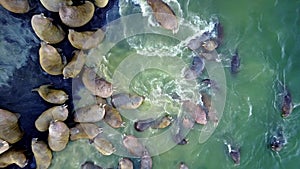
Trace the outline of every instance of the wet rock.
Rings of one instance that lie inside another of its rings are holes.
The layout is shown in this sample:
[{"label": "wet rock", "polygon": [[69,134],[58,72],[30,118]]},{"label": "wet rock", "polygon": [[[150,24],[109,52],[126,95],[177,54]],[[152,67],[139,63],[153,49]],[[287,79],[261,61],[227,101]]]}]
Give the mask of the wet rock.
[{"label": "wet rock", "polygon": [[188,167],[185,163],[181,162],[179,168],[180,169],[188,169]]},{"label": "wet rock", "polygon": [[74,121],[77,122],[97,122],[103,119],[105,114],[105,110],[103,105],[98,104],[95,104],[87,106],[77,109],[74,113]]},{"label": "wet rock", "polygon": [[94,4],[98,7],[101,8],[102,8],[106,7],[109,1],[110,0],[95,0]]},{"label": "wet rock", "polygon": [[23,13],[27,13],[30,9],[29,3],[28,0],[1,0],[0,3],[5,9],[9,11],[14,13],[18,13],[22,14]]},{"label": "wet rock", "polygon": [[147,0],[147,2],[151,7],[153,11],[155,17],[158,23],[164,28],[168,30],[172,30],[174,33],[178,26],[178,22],[177,17],[176,17],[174,12],[170,7],[170,6],[161,0]]},{"label": "wet rock", "polygon": [[33,91],[37,91],[40,96],[46,101],[53,104],[61,104],[65,103],[68,99],[68,96],[63,90],[55,89],[50,88],[51,85],[41,85],[40,87],[32,90]]},{"label": "wet rock", "polygon": [[74,29],[69,29],[68,39],[72,46],[78,49],[86,50],[90,49],[95,48],[101,43],[104,38],[105,34],[101,29],[99,29],[96,31],[87,31],[79,32],[72,30]]},{"label": "wet rock", "polygon": [[7,151],[10,147],[9,146],[8,142],[4,140],[0,139],[0,155]]},{"label": "wet rock", "polygon": [[44,131],[48,130],[49,126],[51,121],[59,120],[60,121],[65,121],[67,118],[69,113],[66,105],[61,105],[63,106],[55,106],[51,108],[50,108],[45,111],[39,116],[35,122],[35,127],[36,127],[38,131],[44,132]]},{"label": "wet rock", "polygon": [[13,144],[17,142],[22,139],[24,133],[20,130],[18,123],[18,118],[17,114],[11,112],[3,109],[0,109],[0,137],[1,139],[6,141],[11,144]]},{"label": "wet rock", "polygon": [[94,4],[89,1],[85,1],[84,4],[83,4],[76,6],[72,6],[64,5],[59,8],[59,15],[62,22],[66,25],[70,27],[80,27],[88,23],[92,18],[94,14],[95,9]]},{"label": "wet rock", "polygon": [[142,157],[144,153],[144,151],[147,151],[145,147],[135,136],[131,135],[126,135],[128,136],[124,136],[123,141],[122,141],[124,146],[128,152],[132,155],[136,156],[137,157]]},{"label": "wet rock", "polygon": [[71,5],[73,4],[72,0],[40,0],[41,4],[48,10],[52,12],[59,12],[59,8],[64,5]]},{"label": "wet rock", "polygon": [[93,163],[95,162],[86,161],[85,163],[81,165],[81,169],[103,169],[103,168],[95,164]]},{"label": "wet rock", "polygon": [[98,135],[103,132],[103,129],[97,126],[96,124],[92,123],[79,123],[74,127],[70,129],[70,140],[75,141],[73,140],[84,139],[88,139],[92,140]]},{"label": "wet rock", "polygon": [[131,160],[127,158],[123,158],[119,160],[119,164],[118,169],[133,169],[133,164]]},{"label": "wet rock", "polygon": [[32,141],[31,148],[32,146],[32,151],[34,155],[36,163],[36,168],[39,169],[47,169],[51,165],[52,157],[52,153],[48,146],[45,142],[41,141],[36,141],[38,140],[34,138]]},{"label": "wet rock", "polygon": [[105,111],[104,121],[113,128],[117,128],[124,127],[124,123],[122,119],[121,115],[118,110],[112,107],[108,106],[107,105]]},{"label": "wet rock", "polygon": [[66,124],[60,121],[54,121],[56,122],[51,122],[49,128],[48,140],[48,144],[51,150],[54,151],[62,151],[66,146],[69,140],[69,137],[70,133],[69,129]]},{"label": "wet rock", "polygon": [[41,46],[39,50],[39,61],[41,66],[44,71],[51,75],[61,75],[64,67],[61,56],[60,55],[57,50],[52,46],[48,44],[44,43],[41,43]]},{"label": "wet rock", "polygon": [[0,168],[4,168],[12,164],[15,164],[21,168],[24,168],[26,166],[28,162],[24,153],[24,151],[11,149],[11,150],[8,151],[0,155]]},{"label": "wet rock", "polygon": [[289,91],[286,91],[285,96],[284,94],[282,106],[281,108],[282,112],[281,116],[283,117],[287,117],[291,114],[293,110],[293,106],[292,97]]},{"label": "wet rock", "polygon": [[120,94],[113,95],[111,100],[112,104],[115,108],[128,109],[136,109],[143,103],[144,99],[144,97],[137,95],[133,95],[124,93],[120,93]]},{"label": "wet rock", "polygon": [[76,50],[75,52],[74,50],[74,56],[73,56],[71,61],[63,68],[63,72],[64,79],[73,78],[74,78],[80,73],[82,69],[85,64],[87,55],[82,51],[80,51]]},{"label": "wet rock", "polygon": [[143,153],[143,156],[141,158],[141,165],[140,169],[152,169],[152,159],[148,151],[146,149]]},{"label": "wet rock", "polygon": [[240,64],[240,58],[238,53],[237,50],[233,56],[232,55],[231,62],[231,73],[235,74],[239,72]]},{"label": "wet rock", "polygon": [[93,143],[96,149],[103,155],[108,156],[114,153],[116,150],[112,143],[106,139],[98,135],[95,139],[94,137]]},{"label": "wet rock", "polygon": [[54,25],[52,19],[44,16],[44,14],[37,14],[32,16],[31,23],[33,29],[35,33],[41,40],[46,42],[50,44],[56,44],[62,41],[65,37],[65,33],[62,28],[58,25]]},{"label": "wet rock", "polygon": [[107,98],[111,96],[113,92],[112,84],[111,83],[106,81],[105,79],[98,76],[93,70],[89,68],[85,68],[84,72],[82,76],[82,80],[85,86],[88,90],[92,92],[92,94],[103,98]]}]

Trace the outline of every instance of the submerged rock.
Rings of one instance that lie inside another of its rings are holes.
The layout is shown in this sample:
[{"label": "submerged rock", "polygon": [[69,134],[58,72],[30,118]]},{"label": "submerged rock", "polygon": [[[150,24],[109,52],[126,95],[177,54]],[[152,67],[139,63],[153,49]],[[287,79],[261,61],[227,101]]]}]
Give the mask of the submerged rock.
[{"label": "submerged rock", "polygon": [[68,144],[70,132],[69,129],[65,123],[60,121],[51,122],[51,123],[49,127],[48,142],[48,144],[49,146],[52,151],[62,151],[66,146]]},{"label": "submerged rock", "polygon": [[77,122],[97,122],[103,119],[105,114],[105,110],[103,105],[99,104],[95,104],[87,106],[77,109],[74,113],[74,121]]},{"label": "submerged rock", "polygon": [[54,25],[52,19],[44,16],[44,14],[37,14],[32,16],[31,23],[33,29],[36,35],[42,40],[50,44],[56,44],[62,41],[65,37],[65,33],[62,28],[58,25]]},{"label": "submerged rock", "polygon": [[44,131],[48,130],[49,126],[51,121],[59,120],[60,121],[65,121],[67,118],[69,113],[66,105],[61,105],[63,106],[55,106],[51,108],[50,108],[45,111],[39,116],[35,122],[35,127],[36,127],[38,131],[44,132]]},{"label": "submerged rock", "polygon": [[51,85],[41,85],[40,87],[32,90],[33,91],[37,91],[40,96],[46,101],[53,104],[61,104],[65,103],[68,99],[68,96],[63,90],[55,89],[50,88]]},{"label": "submerged rock", "polygon": [[238,53],[237,50],[233,56],[232,55],[231,62],[231,73],[235,74],[239,72],[240,64],[240,58]]},{"label": "submerged rock", "polygon": [[73,4],[72,0],[40,0],[41,4],[48,10],[52,12],[59,12],[59,8],[64,5],[71,5]]},{"label": "submerged rock", "polygon": [[29,3],[28,0],[1,0],[0,3],[3,7],[9,11],[14,13],[18,13],[22,14],[23,13],[27,13],[30,9]]},{"label": "submerged rock", "polygon": [[59,8],[59,15],[62,22],[66,25],[70,27],[80,27],[88,23],[92,18],[94,14],[95,9],[94,4],[89,1],[85,1],[84,4],[76,6],[72,6],[64,5]]},{"label": "submerged rock", "polygon": [[64,65],[61,57],[57,50],[57,49],[50,45],[42,42],[39,51],[39,61],[41,66],[44,71],[51,75],[61,75],[63,72]]},{"label": "submerged rock", "polygon": [[24,133],[20,130],[18,123],[18,117],[16,114],[6,110],[2,109],[0,109],[0,138],[6,141],[11,144],[13,144],[17,142],[22,139]]},{"label": "submerged rock", "polygon": [[99,76],[93,70],[89,68],[85,68],[82,78],[83,83],[88,90],[92,92],[92,94],[103,98],[107,98],[111,96],[113,92],[112,84]]},{"label": "submerged rock", "polygon": [[127,158],[123,158],[119,160],[119,164],[118,169],[133,169],[133,164],[131,160]]},{"label": "submerged rock", "polygon": [[105,34],[101,29],[99,29],[96,31],[87,31],[79,32],[72,30],[74,29],[69,29],[68,39],[72,46],[78,49],[86,50],[90,49],[95,48],[101,43],[104,38]]},{"label": "submerged rock", "polygon": [[63,72],[64,79],[73,78],[75,78],[81,71],[84,65],[85,65],[87,54],[86,55],[83,51],[79,51],[77,50],[75,51],[74,52],[74,56],[73,56],[71,61],[63,68]]},{"label": "submerged rock", "polygon": [[32,138],[32,143],[31,145],[32,151],[34,155],[36,163],[36,169],[48,169],[51,164],[52,160],[52,153],[48,146],[45,142],[41,141],[37,141],[37,140],[35,137],[33,140]]},{"label": "submerged rock", "polygon": [[172,30],[174,33],[178,27],[178,21],[176,16],[174,12],[170,7],[170,6],[161,0],[147,0],[147,2],[151,7],[153,11],[155,17],[158,23],[164,28],[168,30]]},{"label": "submerged rock", "polygon": [[112,104],[115,108],[126,109],[136,109],[143,103],[144,99],[144,97],[137,95],[133,95],[124,93],[120,93],[120,94],[113,95],[111,100]]},{"label": "submerged rock", "polygon": [[0,155],[0,168],[4,168],[12,164],[15,164],[21,168],[23,168],[27,165],[28,161],[25,156],[24,151],[11,149],[11,150],[8,151]]}]

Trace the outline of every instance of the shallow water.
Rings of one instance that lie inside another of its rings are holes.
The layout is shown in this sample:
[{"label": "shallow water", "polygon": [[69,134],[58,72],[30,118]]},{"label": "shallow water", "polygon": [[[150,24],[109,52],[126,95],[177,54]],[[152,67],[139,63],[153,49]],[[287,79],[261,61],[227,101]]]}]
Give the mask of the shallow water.
[{"label": "shallow water", "polygon": [[[298,78],[300,61],[297,57],[300,53],[300,22],[299,17],[300,1],[267,0],[254,2],[243,2],[236,0],[225,1],[219,0],[206,0],[202,1],[192,0],[167,0],[177,15],[185,19],[191,26],[191,30],[211,30],[210,22],[217,18],[222,24],[224,28],[224,37],[223,44],[216,50],[220,55],[224,68],[226,80],[226,99],[224,112],[219,124],[211,137],[205,143],[199,143],[199,136],[202,128],[199,124],[187,134],[189,141],[187,145],[177,146],[159,155],[153,157],[153,168],[178,168],[180,161],[184,162],[192,169],[201,168],[205,169],[224,168],[292,168],[298,168],[298,160],[300,155],[299,138],[299,107],[295,109],[287,119],[281,119],[279,105],[281,88],[279,82],[284,83],[292,95],[294,104],[300,103],[300,93],[298,89],[300,82],[300,78]],[[7,59],[7,55],[0,55],[8,60],[2,59],[1,68],[8,74],[1,74],[1,101],[0,106],[21,114],[20,122],[27,133],[22,142],[27,149],[31,138],[44,136],[34,130],[34,125],[29,123],[30,119],[35,119],[41,111],[45,110],[49,105],[45,104],[35,93],[31,93],[31,89],[43,83],[54,83],[59,87],[67,89],[70,94],[71,80],[65,81],[58,77],[52,77],[42,72],[38,65],[36,53],[38,49],[37,39],[33,37],[31,56],[25,49],[20,56],[22,61],[18,62],[12,58]],[[153,54],[154,55],[172,53],[172,57],[182,58],[188,65],[191,54],[183,48],[176,46],[177,42],[163,36],[147,34],[148,35],[129,38],[117,44],[109,53],[106,58],[109,63],[105,74],[107,78],[112,78],[110,73],[118,68],[120,61],[129,56]],[[79,168],[80,164],[87,160],[95,161],[104,167],[116,167],[120,156],[116,155],[105,157],[96,152],[86,141],[71,142],[63,152],[54,153],[54,159],[51,168]],[[148,102],[155,101],[155,95],[160,95],[174,89],[173,83],[179,83],[168,76],[167,72],[149,71],[134,78],[129,90],[154,98]],[[287,144],[280,153],[272,152],[268,147],[268,141],[272,134],[275,134],[278,126],[282,126],[287,139]],[[133,1],[142,4],[142,8],[137,4],[127,5],[128,1],[120,1],[120,11],[122,16],[142,11],[144,16],[148,16],[149,8],[144,1]],[[240,166],[235,166],[227,154],[227,150],[224,141],[241,147],[241,162]],[[234,76],[230,72],[230,58],[237,49],[241,58],[241,65],[240,72]],[[157,133],[151,130],[141,134],[134,131],[132,127],[133,121],[127,120],[128,126],[119,131],[129,134],[135,134],[141,137],[146,137]],[[164,107],[163,112],[172,112],[176,115],[176,103],[172,103]],[[19,23],[19,16],[9,14],[1,8],[1,13],[12,18],[13,22]],[[111,10],[113,15],[108,15],[108,20],[112,22],[117,10]],[[139,167],[139,159],[134,159],[135,166]],[[23,34],[21,36],[27,39],[33,35]],[[112,134],[107,137],[119,138],[119,135]],[[143,84],[143,79],[151,79],[149,84],[146,80]],[[153,25],[153,18],[148,21]],[[178,88],[177,92],[186,91]],[[27,19],[25,25],[30,26]],[[165,101],[169,98],[159,98]],[[182,92],[182,96],[189,92]],[[143,109],[148,109],[146,104]],[[198,95],[194,93],[196,100]],[[118,139],[114,139],[117,145]],[[31,165],[27,168],[35,168]],[[40,11],[39,7],[35,12]],[[30,28],[25,29],[30,32]],[[23,42],[19,42],[22,47]],[[5,65],[9,65],[9,70]],[[38,72],[30,74],[28,72]],[[159,150],[150,150],[154,152]]]}]

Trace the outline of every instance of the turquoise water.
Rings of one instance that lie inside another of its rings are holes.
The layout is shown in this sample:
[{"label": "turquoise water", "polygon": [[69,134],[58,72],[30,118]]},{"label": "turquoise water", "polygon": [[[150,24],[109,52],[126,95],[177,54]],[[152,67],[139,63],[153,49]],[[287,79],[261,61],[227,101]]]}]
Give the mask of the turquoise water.
[{"label": "turquoise water", "polygon": [[[153,156],[153,169],[170,169],[179,168],[179,163],[184,162],[192,169],[229,169],[234,168],[251,169],[255,168],[268,169],[283,169],[287,168],[294,169],[299,168],[300,147],[299,137],[300,123],[299,107],[296,107],[288,118],[282,119],[279,107],[281,89],[277,83],[282,82],[292,94],[294,105],[300,104],[300,90],[298,90],[300,82],[299,73],[300,58],[298,59],[300,52],[300,13],[300,1],[267,0],[247,1],[231,0],[227,1],[219,0],[167,0],[178,16],[183,18],[192,25],[193,29],[209,29],[209,22],[217,18],[224,27],[224,41],[217,50],[224,68],[226,80],[226,100],[222,118],[212,136],[205,143],[199,143],[199,135],[203,126],[197,125],[188,133],[189,144],[181,146],[176,146],[161,154]],[[145,55],[151,53],[155,55],[168,53],[174,57],[181,58],[188,65],[190,54],[185,48],[171,48],[179,44],[178,40],[171,40],[163,36],[149,34],[142,37],[132,37],[121,42],[112,48],[106,58],[109,64],[103,64],[108,66],[104,74],[108,79],[112,79],[112,73],[126,57],[138,54]],[[114,155],[107,157],[101,156],[86,140],[76,142],[70,142],[64,151],[55,153],[51,168],[79,168],[80,164],[87,160],[91,160],[104,167],[116,167],[120,156]],[[154,100],[154,95],[160,92],[168,93],[174,89],[174,79],[165,72],[149,69],[146,73],[137,75],[131,84],[130,91],[145,95]],[[287,140],[286,146],[278,154],[268,149],[268,140],[280,125],[283,129]],[[130,4],[124,1],[120,0],[121,15],[126,15],[142,11],[145,15],[149,8],[144,1],[137,1],[142,6]],[[224,141],[241,147],[241,162],[237,167],[229,157]],[[240,72],[234,76],[230,72],[230,58],[237,48],[241,59],[241,65]],[[126,120],[127,126],[119,131],[128,134],[134,134],[140,137],[145,137],[160,133],[162,131],[148,131],[144,133],[138,133],[133,130],[133,121]],[[160,115],[166,112],[176,114],[176,103],[171,103],[161,112],[155,112]],[[107,136],[114,139],[117,148],[121,148],[117,139],[118,135],[109,130]],[[144,110],[151,103],[143,105]],[[153,79],[149,84],[145,79]],[[137,159],[134,161],[137,167],[139,162]],[[171,46],[166,48],[162,46]],[[149,150],[154,152],[158,150]]]}]

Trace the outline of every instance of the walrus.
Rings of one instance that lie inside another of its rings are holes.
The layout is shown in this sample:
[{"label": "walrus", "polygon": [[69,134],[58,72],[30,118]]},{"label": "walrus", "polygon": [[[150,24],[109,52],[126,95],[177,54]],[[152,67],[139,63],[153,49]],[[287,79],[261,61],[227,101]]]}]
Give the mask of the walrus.
[{"label": "walrus", "polygon": [[237,50],[233,56],[232,55],[231,64],[231,73],[234,74],[238,73],[239,72],[240,62],[240,58],[238,53]]}]

